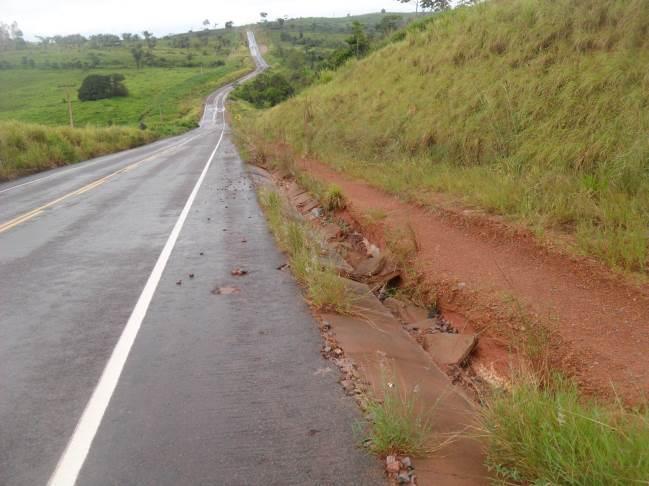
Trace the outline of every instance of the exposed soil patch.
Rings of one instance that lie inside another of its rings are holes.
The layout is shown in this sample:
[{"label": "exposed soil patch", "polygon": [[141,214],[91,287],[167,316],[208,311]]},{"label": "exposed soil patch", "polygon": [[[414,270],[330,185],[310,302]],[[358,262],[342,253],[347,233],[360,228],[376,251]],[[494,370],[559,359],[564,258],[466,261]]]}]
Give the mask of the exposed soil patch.
[{"label": "exposed soil patch", "polygon": [[649,391],[649,376],[645,351],[649,346],[649,291],[646,285],[637,285],[605,270],[596,264],[548,250],[523,231],[512,231],[502,224],[458,212],[438,211],[404,202],[362,182],[351,179],[318,162],[301,160],[301,168],[317,179],[341,186],[349,203],[347,211],[353,223],[362,225],[372,211],[381,210],[383,218],[364,225],[364,234],[384,248],[387,233],[406,226],[414,233],[418,246],[417,264],[423,278],[418,284],[429,291],[427,298],[435,299],[449,321],[464,332],[476,332],[481,335],[472,361],[474,369],[496,380],[507,375],[511,365],[511,350],[522,350],[527,339],[541,328],[551,331],[540,345],[550,345],[552,363],[576,378],[586,393],[608,396],[615,394],[630,402],[641,400]]}]

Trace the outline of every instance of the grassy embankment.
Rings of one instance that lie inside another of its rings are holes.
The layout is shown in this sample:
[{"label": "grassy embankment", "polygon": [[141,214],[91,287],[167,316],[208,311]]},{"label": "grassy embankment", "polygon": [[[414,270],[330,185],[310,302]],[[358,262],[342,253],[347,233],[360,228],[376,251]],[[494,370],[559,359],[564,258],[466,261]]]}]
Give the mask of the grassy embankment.
[{"label": "grassy embankment", "polygon": [[404,39],[389,45],[362,60],[352,62],[288,102],[248,121],[248,129],[268,141],[287,141],[300,153],[307,153],[398,195],[426,201],[427,192],[443,191],[461,197],[464,201],[524,221],[540,233],[548,229],[574,235],[578,251],[597,256],[614,266],[646,272],[648,256],[649,200],[649,136],[648,87],[649,36],[649,12],[641,0],[579,1],[495,0],[474,8],[460,9],[430,18],[410,27]]},{"label": "grassy embankment", "polygon": [[[306,153],[395,194],[426,202],[426,195],[441,190],[461,197],[466,201],[525,222],[540,232],[549,229],[574,235],[578,248],[615,266],[646,272],[649,219],[649,137],[649,116],[643,109],[649,101],[646,62],[649,58],[649,13],[641,0],[580,1],[494,0],[485,5],[446,13],[411,27],[405,38],[358,62],[354,61],[300,95],[264,113],[239,105],[239,131],[256,149],[256,154],[281,167],[292,165],[272,152],[275,143],[290,143],[298,157]],[[491,396],[482,411],[481,430],[487,453],[487,463],[504,483],[590,485],[645,484],[649,475],[649,416],[646,409],[628,410],[619,405],[596,402],[581,397],[574,386],[561,379],[540,381],[525,374],[514,380],[511,390]]]},{"label": "grassy embankment", "polygon": [[[36,59],[39,67],[47,60],[50,66],[55,62],[74,62],[80,56],[102,53],[103,65],[94,69],[17,68],[0,70],[0,84],[4,90],[0,101],[0,181],[140,145],[160,137],[181,133],[196,126],[202,112],[202,99],[217,87],[240,77],[252,67],[245,44],[232,42],[233,47],[222,54],[223,66],[209,68],[199,66],[145,67],[136,70],[127,47],[107,49],[81,49],[32,46],[28,48],[0,53],[0,58],[10,61],[19,54],[30,59]],[[73,93],[72,106],[76,129],[64,128],[69,122],[64,86],[79,86],[84,77],[90,74],[109,74],[115,72],[123,73],[130,96],[82,103],[76,97],[76,88],[70,88]],[[171,62],[174,54],[185,59],[188,51],[196,50],[200,60],[204,49],[187,49],[172,48],[161,41],[162,46],[154,48],[153,52]],[[139,129],[141,122],[146,126],[146,130]]]}]

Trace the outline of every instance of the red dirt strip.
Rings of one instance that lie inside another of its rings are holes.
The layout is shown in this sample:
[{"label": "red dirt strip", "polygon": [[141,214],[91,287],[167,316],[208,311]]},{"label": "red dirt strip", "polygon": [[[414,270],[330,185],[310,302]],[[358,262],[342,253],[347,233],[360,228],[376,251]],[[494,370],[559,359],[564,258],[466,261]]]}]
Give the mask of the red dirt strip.
[{"label": "red dirt strip", "polygon": [[350,204],[350,212],[356,221],[362,221],[368,210],[381,209],[387,216],[369,229],[374,237],[381,245],[386,231],[406,225],[414,231],[419,246],[418,263],[424,272],[426,284],[435,290],[443,310],[483,333],[476,360],[490,361],[500,370],[509,364],[504,336],[509,332],[525,333],[530,324],[512,317],[512,309],[520,307],[526,315],[556,331],[557,339],[552,339],[552,361],[576,378],[585,392],[605,396],[616,395],[629,402],[636,402],[649,396],[649,288],[645,285],[637,285],[606,271],[598,264],[549,250],[527,234],[476,222],[457,213],[407,203],[367,184],[344,175],[319,162],[302,160],[300,166],[314,177],[340,186]]}]

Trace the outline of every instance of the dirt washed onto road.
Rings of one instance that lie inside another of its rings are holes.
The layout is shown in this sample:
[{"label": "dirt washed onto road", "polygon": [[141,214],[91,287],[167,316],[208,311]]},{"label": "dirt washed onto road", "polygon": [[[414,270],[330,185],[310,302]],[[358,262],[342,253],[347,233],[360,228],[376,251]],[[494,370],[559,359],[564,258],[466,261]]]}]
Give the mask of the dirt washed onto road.
[{"label": "dirt washed onto road", "polygon": [[[339,185],[350,203],[349,212],[356,221],[363,223],[363,231],[384,247],[387,235],[405,227],[416,239],[419,249],[417,259],[418,267],[423,273],[422,285],[436,298],[446,317],[459,329],[480,332],[480,341],[472,365],[496,376],[506,376],[512,365],[511,350],[547,348],[552,364],[576,378],[584,392],[602,396],[619,396],[631,403],[645,398],[649,391],[646,350],[649,346],[649,289],[646,284],[637,285],[609,272],[595,262],[568,256],[540,244],[526,231],[512,228],[484,215],[473,212],[425,207],[406,203],[363,182],[354,180],[316,161],[301,161],[300,167],[317,179]],[[378,212],[382,215],[367,225],[368,216]],[[537,331],[541,328],[549,330],[547,337]]]}]

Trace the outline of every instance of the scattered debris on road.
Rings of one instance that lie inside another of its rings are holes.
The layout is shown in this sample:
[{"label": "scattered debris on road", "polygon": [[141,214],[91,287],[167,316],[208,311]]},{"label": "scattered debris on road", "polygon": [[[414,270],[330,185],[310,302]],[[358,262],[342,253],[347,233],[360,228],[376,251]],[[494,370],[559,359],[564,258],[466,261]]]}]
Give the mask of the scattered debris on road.
[{"label": "scattered debris on road", "polygon": [[212,293],[215,295],[229,295],[236,294],[240,292],[240,289],[236,287],[221,287],[213,290]]}]

